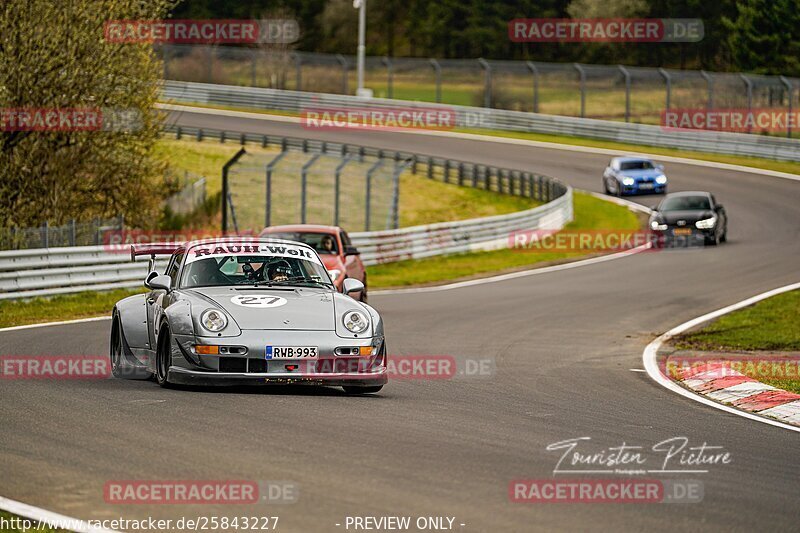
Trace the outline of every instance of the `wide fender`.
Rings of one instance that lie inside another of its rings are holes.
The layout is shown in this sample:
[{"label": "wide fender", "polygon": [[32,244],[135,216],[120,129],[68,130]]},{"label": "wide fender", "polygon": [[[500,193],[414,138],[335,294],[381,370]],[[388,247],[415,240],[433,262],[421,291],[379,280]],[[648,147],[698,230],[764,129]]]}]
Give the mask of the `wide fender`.
[{"label": "wide fender", "polygon": [[143,293],[130,296],[118,301],[114,309],[114,315],[119,321],[123,338],[128,347],[132,348],[147,349],[149,341],[148,337],[146,299],[147,295]]}]

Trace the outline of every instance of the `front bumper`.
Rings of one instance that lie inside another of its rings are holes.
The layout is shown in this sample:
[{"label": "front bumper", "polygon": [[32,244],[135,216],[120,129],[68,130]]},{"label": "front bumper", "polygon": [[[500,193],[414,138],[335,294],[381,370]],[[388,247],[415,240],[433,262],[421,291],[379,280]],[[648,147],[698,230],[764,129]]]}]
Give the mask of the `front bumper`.
[{"label": "front bumper", "polygon": [[[340,386],[370,386],[386,384],[387,380],[384,338],[380,336],[354,339],[339,337],[334,331],[258,330],[243,330],[241,335],[233,337],[196,337],[192,335],[173,335],[172,365],[168,373],[168,381],[175,384],[216,385],[267,384],[298,384]],[[283,346],[315,346],[319,350],[316,358],[275,359],[266,357],[265,349],[266,345]],[[219,346],[221,353],[212,355],[198,354],[195,348],[196,344]],[[354,349],[369,348],[368,352],[363,355],[341,353],[344,347]]]},{"label": "front bumper", "polygon": [[703,245],[714,240],[715,234],[715,229],[700,230],[695,227],[687,227],[669,226],[667,230],[652,232],[657,235],[657,242],[666,246],[674,247],[698,245]]},{"label": "front bumper", "polygon": [[637,182],[633,185],[627,186],[620,182],[621,192],[625,195],[654,194],[664,194],[667,188],[667,184],[660,185],[652,181],[652,187],[649,187],[643,183]]},{"label": "front bumper", "polygon": [[172,383],[186,385],[219,386],[248,385],[306,385],[329,386],[373,386],[386,384],[388,380],[386,366],[375,372],[314,373],[277,372],[267,373],[237,373],[196,371],[172,366],[168,373],[168,381]]}]

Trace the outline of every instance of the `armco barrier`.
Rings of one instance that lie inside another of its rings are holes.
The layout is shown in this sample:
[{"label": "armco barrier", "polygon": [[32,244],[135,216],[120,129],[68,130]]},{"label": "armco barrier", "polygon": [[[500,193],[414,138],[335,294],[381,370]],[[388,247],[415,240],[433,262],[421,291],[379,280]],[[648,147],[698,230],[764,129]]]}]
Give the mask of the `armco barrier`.
[{"label": "armco barrier", "polygon": [[[498,249],[506,244],[509,233],[515,230],[560,229],[573,218],[572,188],[567,188],[564,194],[550,203],[518,213],[384,231],[356,233],[350,234],[354,244],[361,251],[363,261],[367,265],[459,252]],[[110,253],[101,246],[62,248],[0,252],[0,300],[140,286],[147,272],[146,257],[131,263],[128,253]],[[163,260],[158,266],[166,266]]]},{"label": "armco barrier", "polygon": [[[722,154],[748,156],[790,161],[800,161],[800,140],[738,133],[685,130],[669,131],[657,126],[485,108],[462,106],[446,106],[454,111],[457,125],[461,127],[552,134],[608,140],[634,144]],[[367,99],[353,96],[173,81],[164,81],[161,100],[174,103],[194,103],[261,110],[276,110],[300,113],[303,109],[328,107],[343,108],[351,107],[379,109],[383,108],[442,109],[442,104],[374,98]]]},{"label": "armco barrier", "polygon": [[[503,215],[375,232],[351,233],[351,239],[361,252],[364,263],[370,265],[458,252],[497,249],[506,245],[509,233],[516,230],[560,229],[573,219],[572,189],[558,183],[561,195],[548,203],[525,211]],[[115,289],[141,286],[147,271],[146,257],[131,263],[130,255],[123,250],[109,251],[103,246],[0,251],[0,300],[54,295],[86,291]],[[167,262],[162,260],[157,264],[163,268]]]}]

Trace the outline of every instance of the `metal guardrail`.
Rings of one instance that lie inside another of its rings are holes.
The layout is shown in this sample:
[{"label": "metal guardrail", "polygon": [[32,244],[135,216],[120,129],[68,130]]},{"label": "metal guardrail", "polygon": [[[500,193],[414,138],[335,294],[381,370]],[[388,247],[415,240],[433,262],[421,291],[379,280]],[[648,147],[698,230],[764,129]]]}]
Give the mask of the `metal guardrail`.
[{"label": "metal guardrail", "polygon": [[[498,249],[506,246],[509,234],[515,230],[560,229],[573,219],[572,188],[566,188],[565,193],[550,203],[525,211],[504,215],[391,230],[351,234],[352,242],[362,252],[362,259],[367,266],[409,259],[417,259],[451,253]],[[131,263],[128,249],[121,248],[111,251],[106,246],[89,246],[0,252],[0,300],[136,287],[141,286],[148,267],[146,257]],[[166,259],[156,263],[163,269],[166,265]]]},{"label": "metal guardrail", "polygon": [[[789,161],[800,161],[800,140],[786,138],[735,133],[682,130],[668,130],[658,126],[495,109],[463,106],[447,106],[453,111],[458,127],[551,134],[607,140],[635,144],[721,154],[747,156]],[[399,108],[422,110],[441,109],[442,104],[375,98],[368,99],[353,96],[185,82],[165,81],[162,90],[162,99],[173,103],[202,104],[261,110],[275,110],[298,113],[308,108],[318,109],[326,107],[337,108],[382,109]]]}]

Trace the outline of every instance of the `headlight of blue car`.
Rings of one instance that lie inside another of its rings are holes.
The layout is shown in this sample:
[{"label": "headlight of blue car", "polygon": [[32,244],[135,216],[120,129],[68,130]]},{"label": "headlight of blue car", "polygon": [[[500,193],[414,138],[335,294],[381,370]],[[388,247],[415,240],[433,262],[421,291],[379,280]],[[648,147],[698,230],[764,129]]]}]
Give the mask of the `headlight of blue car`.
[{"label": "headlight of blue car", "polygon": [[656,177],[656,183],[660,185],[663,185],[667,183],[667,178],[665,175],[661,175]]}]

